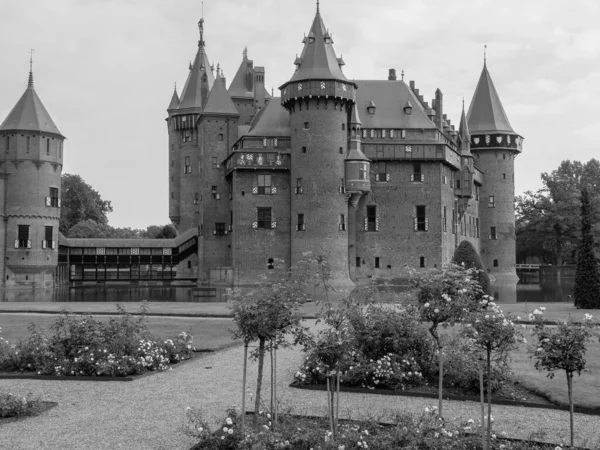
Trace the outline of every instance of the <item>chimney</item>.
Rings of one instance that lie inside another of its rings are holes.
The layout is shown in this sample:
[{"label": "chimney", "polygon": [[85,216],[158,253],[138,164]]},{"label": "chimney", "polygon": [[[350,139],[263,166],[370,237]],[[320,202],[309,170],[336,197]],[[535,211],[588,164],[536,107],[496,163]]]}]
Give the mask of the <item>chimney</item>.
[{"label": "chimney", "polygon": [[389,73],[388,80],[391,81],[397,81],[396,70],[392,68],[393,69],[389,69]]},{"label": "chimney", "polygon": [[436,118],[435,122],[439,129],[443,131],[443,95],[440,89],[438,88],[435,93],[435,104]]},{"label": "chimney", "polygon": [[409,83],[409,85],[412,91],[413,90],[414,92],[415,86],[415,81],[413,80],[412,79]]},{"label": "chimney", "polygon": [[264,67],[258,66],[254,68],[254,108],[256,112],[264,107],[265,103],[265,71]]}]

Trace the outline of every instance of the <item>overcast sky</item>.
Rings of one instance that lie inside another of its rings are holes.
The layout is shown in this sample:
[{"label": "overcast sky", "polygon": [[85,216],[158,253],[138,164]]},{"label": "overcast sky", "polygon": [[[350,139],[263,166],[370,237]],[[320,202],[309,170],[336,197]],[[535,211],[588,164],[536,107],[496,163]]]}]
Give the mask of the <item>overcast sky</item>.
[{"label": "overcast sky", "polygon": [[[66,139],[64,173],[79,174],[113,204],[114,212],[108,217],[112,226],[144,227],[168,222],[168,153],[165,117],[175,81],[180,93],[188,73],[188,63],[196,54],[201,0],[38,0],[18,1],[2,0],[0,19],[0,122],[4,120],[26,87],[30,48],[34,48],[35,89]],[[405,81],[413,80],[429,102],[438,86],[444,94],[444,112],[458,125],[462,96],[468,107],[482,69],[484,44],[488,45],[488,67],[514,130],[525,138],[523,152],[516,160],[516,192],[541,188],[540,173],[554,170],[563,159],[589,160],[600,155],[596,137],[600,129],[600,0],[321,0],[321,12],[326,26],[331,30],[337,55],[343,54],[348,79],[386,79],[389,67],[406,71]],[[204,7],[206,49],[210,61],[220,62],[229,84],[240,64],[244,45],[255,64],[265,66],[267,88],[278,87],[293,75],[295,54],[302,52],[302,36],[309,31],[315,12],[314,0],[205,0]]]}]

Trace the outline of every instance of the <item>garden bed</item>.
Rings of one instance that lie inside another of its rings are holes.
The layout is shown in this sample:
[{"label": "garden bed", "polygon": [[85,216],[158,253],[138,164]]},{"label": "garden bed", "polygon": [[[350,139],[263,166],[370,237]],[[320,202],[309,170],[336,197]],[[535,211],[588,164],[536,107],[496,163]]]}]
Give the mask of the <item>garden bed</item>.
[{"label": "garden bed", "polygon": [[39,401],[35,401],[31,410],[27,414],[15,416],[5,417],[0,417],[0,426],[9,423],[13,422],[29,417],[36,416],[57,406],[58,406],[58,402]]}]

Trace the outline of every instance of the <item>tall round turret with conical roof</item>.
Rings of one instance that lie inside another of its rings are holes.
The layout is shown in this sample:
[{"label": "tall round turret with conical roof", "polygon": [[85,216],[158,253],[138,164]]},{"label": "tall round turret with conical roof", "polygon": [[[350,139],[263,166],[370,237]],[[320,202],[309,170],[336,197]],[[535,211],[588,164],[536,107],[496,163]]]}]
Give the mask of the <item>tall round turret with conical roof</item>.
[{"label": "tall round turret with conical roof", "polygon": [[34,89],[33,74],[30,68],[28,87],[0,127],[0,153],[3,157],[0,163],[1,171],[0,203],[4,220],[0,221],[1,226],[6,228],[0,230],[0,256],[4,262],[4,273],[0,273],[5,286],[52,287],[55,281],[55,273],[58,262],[58,239],[61,201],[60,196],[64,137],[58,129]]},{"label": "tall round turret with conical roof", "polygon": [[347,228],[341,224],[347,216],[348,206],[345,190],[345,159],[348,143],[347,130],[351,109],[355,101],[356,84],[348,80],[342,71],[343,60],[335,55],[333,40],[325,26],[318,8],[308,36],[303,39],[304,47],[302,53],[295,61],[296,71],[288,82],[280,87],[282,104],[291,114],[291,183],[302,186],[301,190],[291,191],[291,215],[292,219],[291,260],[292,265],[305,258],[304,253],[310,251],[316,256],[324,256],[330,267],[331,284],[335,287],[351,289],[354,285],[349,276],[348,259],[348,239]]},{"label": "tall round turret with conical roof", "polygon": [[516,251],[514,196],[514,159],[522,150],[523,138],[514,131],[508,119],[485,63],[470,106],[467,119],[471,138],[471,153],[475,156],[477,167],[483,172],[484,182],[481,188],[480,204],[481,234],[481,256],[484,264],[491,274],[498,278],[513,280],[517,278],[515,269]]}]

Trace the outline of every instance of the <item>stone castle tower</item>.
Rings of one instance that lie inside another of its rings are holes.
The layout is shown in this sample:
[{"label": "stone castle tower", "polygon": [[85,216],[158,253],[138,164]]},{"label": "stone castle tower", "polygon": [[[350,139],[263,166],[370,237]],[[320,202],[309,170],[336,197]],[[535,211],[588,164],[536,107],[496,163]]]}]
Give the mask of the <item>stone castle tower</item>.
[{"label": "stone castle tower", "polygon": [[50,287],[54,285],[54,276],[58,261],[58,238],[61,201],[60,195],[64,137],[58,129],[34,89],[33,73],[30,69],[27,88],[0,127],[0,213],[4,217],[0,224],[0,257],[2,261],[0,272],[4,287]]},{"label": "stone castle tower", "polygon": [[515,192],[514,167],[515,158],[522,150],[523,138],[515,132],[510,124],[484,60],[484,66],[468,112],[468,125],[471,136],[471,150],[476,159],[477,166],[485,175],[485,182],[481,188],[482,204],[480,208],[481,221],[484,225],[481,252],[482,261],[491,274],[498,278],[517,280],[515,265],[516,245],[514,196]]}]

